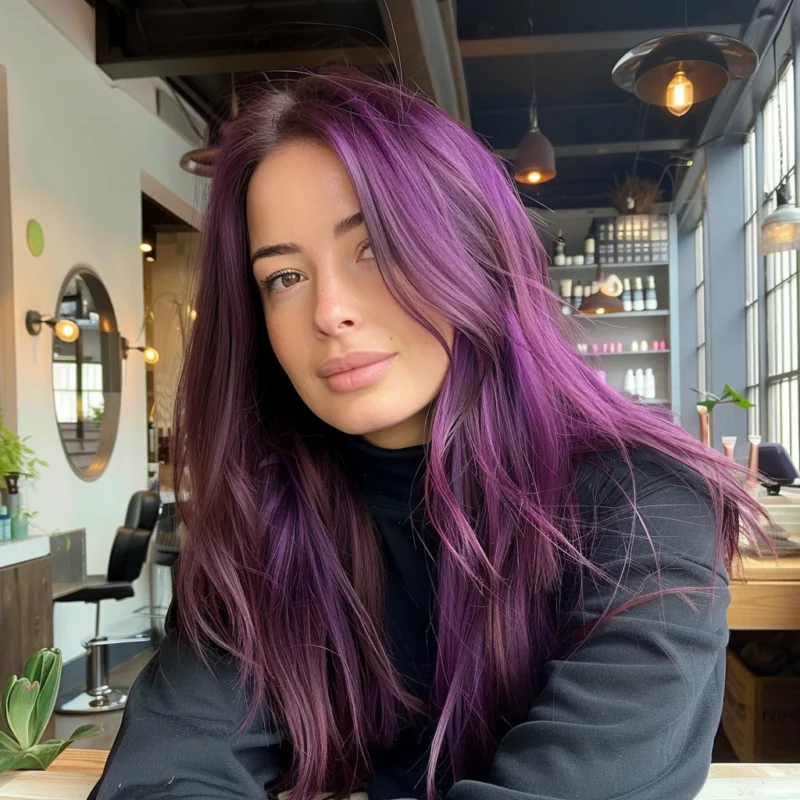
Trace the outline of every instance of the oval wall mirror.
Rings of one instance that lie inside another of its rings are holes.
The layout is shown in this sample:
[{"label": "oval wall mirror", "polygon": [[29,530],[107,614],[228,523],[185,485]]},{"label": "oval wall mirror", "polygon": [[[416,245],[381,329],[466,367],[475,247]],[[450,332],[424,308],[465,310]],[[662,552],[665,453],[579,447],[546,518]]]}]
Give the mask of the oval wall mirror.
[{"label": "oval wall mirror", "polygon": [[109,463],[118,431],[121,393],[121,360],[120,337],[111,300],[100,278],[88,267],[81,265],[71,271],[62,285],[55,318],[75,320],[80,332],[75,342],[65,342],[54,335],[52,366],[54,407],[61,443],[70,466],[81,479],[91,481],[100,477]]}]

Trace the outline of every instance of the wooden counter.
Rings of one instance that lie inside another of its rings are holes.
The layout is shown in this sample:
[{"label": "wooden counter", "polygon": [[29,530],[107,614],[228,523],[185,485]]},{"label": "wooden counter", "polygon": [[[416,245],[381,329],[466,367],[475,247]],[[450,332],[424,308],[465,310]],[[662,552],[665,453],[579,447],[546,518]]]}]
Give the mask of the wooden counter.
[{"label": "wooden counter", "polygon": [[[0,774],[0,800],[85,800],[102,772],[109,751],[69,748],[44,772],[23,772]],[[800,765],[786,764],[714,764],[711,768],[707,782],[696,800],[728,800],[735,797],[756,800],[796,800],[800,794]]]},{"label": "wooden counter", "polygon": [[743,559],[741,565],[733,570],[731,585],[731,603],[728,614],[730,630],[800,630],[800,556],[775,559],[771,557],[758,559],[752,558]]}]

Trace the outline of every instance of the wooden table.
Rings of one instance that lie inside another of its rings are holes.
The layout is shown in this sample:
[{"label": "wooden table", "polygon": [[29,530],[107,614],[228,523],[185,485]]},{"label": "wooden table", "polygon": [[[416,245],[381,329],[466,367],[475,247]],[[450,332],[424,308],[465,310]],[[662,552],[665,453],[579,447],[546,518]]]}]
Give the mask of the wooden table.
[{"label": "wooden table", "polygon": [[728,622],[731,630],[800,630],[800,556],[779,558],[747,558],[742,560],[741,566],[733,571],[731,583],[731,603],[728,614]]},{"label": "wooden table", "polygon": [[[69,748],[44,772],[21,772],[0,774],[0,800],[85,800],[102,772],[109,751]],[[797,800],[800,796],[800,765],[792,764],[714,764],[711,768],[707,782],[695,800],[732,800],[736,798],[749,798],[753,800]]]}]

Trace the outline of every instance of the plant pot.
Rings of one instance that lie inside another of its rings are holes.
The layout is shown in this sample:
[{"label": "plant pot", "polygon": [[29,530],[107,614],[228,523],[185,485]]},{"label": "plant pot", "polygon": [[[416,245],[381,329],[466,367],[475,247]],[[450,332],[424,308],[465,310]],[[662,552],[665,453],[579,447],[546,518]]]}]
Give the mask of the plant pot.
[{"label": "plant pot", "polygon": [[28,531],[29,525],[27,517],[19,516],[14,516],[10,518],[11,536],[12,540],[24,539],[28,537]]}]

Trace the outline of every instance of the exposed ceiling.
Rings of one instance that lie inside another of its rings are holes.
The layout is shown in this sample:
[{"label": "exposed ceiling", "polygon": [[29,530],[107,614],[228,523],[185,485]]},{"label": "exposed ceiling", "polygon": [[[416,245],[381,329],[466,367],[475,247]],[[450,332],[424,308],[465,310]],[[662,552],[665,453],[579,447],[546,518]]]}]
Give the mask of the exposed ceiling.
[{"label": "exposed ceiling", "polygon": [[723,102],[737,87],[726,88],[718,99],[698,104],[683,118],[672,117],[665,109],[645,105],[612,84],[611,71],[618,58],[639,42],[664,33],[691,28],[756,39],[761,21],[779,18],[790,0],[661,0],[660,4],[634,0],[335,0],[86,0],[95,7],[97,64],[112,78],[161,77],[169,80],[177,91],[212,123],[212,131],[229,113],[232,80],[238,86],[303,67],[312,68],[338,60],[394,71],[393,54],[398,55],[404,75],[479,133],[490,146],[509,159],[528,126],[530,101],[535,75],[540,127],[556,147],[558,175],[552,182],[525,190],[526,202],[558,209],[607,206],[615,180],[631,173],[662,180],[666,200],[674,194],[673,179],[682,177],[680,168],[663,172],[673,153],[689,152],[704,134],[713,104]]}]

